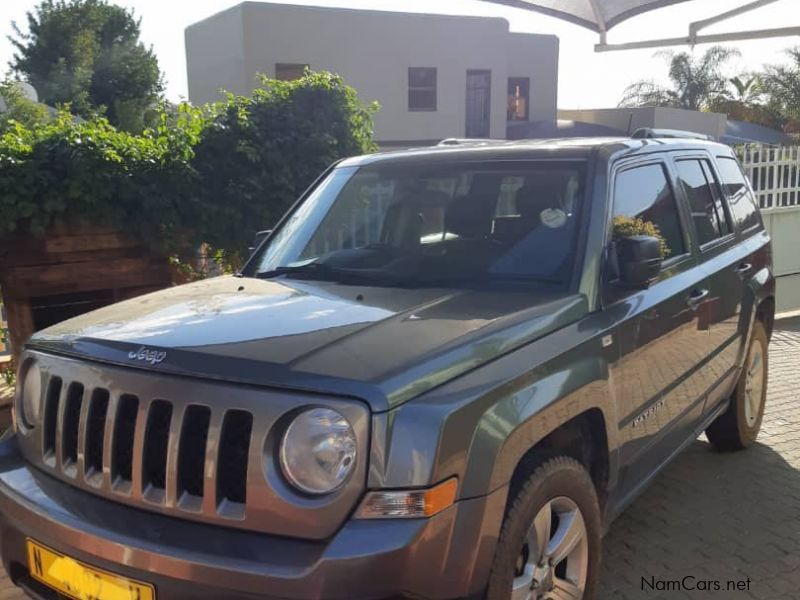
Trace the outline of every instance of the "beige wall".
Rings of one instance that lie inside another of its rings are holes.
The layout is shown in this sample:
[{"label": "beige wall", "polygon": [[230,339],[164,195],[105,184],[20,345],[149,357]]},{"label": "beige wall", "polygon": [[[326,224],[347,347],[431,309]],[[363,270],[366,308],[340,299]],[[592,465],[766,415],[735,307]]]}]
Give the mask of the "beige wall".
[{"label": "beige wall", "polygon": [[639,108],[590,109],[584,110],[559,110],[558,115],[560,119],[579,121],[603,125],[623,131],[632,133],[637,129],[641,127],[685,130],[712,136],[718,138],[725,134],[727,123],[726,115],[715,113],[707,113],[679,109],[658,107],[645,107]]},{"label": "beige wall", "polygon": [[[257,72],[274,75],[275,63],[306,63],[313,69],[336,71],[358,90],[362,101],[378,100],[382,107],[375,120],[375,136],[378,141],[432,140],[465,136],[466,70],[487,69],[492,71],[491,98],[491,137],[505,138],[507,81],[510,76],[531,78],[531,120],[555,120],[556,114],[558,43],[556,36],[509,33],[507,20],[496,18],[444,16],[247,2],[186,28],[186,42],[190,101],[200,103],[218,99],[220,87],[242,95],[251,92]],[[437,110],[433,112],[408,112],[408,67],[437,67]]]},{"label": "beige wall", "polygon": [[777,284],[776,302],[778,312],[800,310],[800,238],[797,234],[800,229],[800,207],[784,208],[763,210],[762,215],[767,229],[770,233],[773,243],[773,263]]}]

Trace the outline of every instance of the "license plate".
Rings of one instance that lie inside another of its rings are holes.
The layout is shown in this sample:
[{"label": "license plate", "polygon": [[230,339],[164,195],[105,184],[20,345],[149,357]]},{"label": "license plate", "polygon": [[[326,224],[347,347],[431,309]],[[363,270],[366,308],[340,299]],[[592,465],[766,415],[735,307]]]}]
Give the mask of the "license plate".
[{"label": "license plate", "polygon": [[29,568],[32,577],[60,593],[78,600],[155,600],[155,591],[152,585],[133,580],[93,567],[86,565],[52,550],[30,539],[26,540]]}]

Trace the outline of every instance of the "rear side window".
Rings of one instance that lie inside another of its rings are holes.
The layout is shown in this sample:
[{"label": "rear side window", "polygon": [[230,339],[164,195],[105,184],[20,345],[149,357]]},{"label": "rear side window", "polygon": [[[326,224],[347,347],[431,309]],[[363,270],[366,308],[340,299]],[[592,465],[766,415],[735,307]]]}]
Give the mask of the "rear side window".
[{"label": "rear side window", "polygon": [[615,228],[629,219],[639,219],[654,224],[666,244],[666,258],[683,255],[686,251],[676,200],[663,165],[658,163],[632,168],[619,172],[616,177],[614,196],[614,210],[613,215]]},{"label": "rear side window", "polygon": [[716,185],[706,160],[679,160],[676,164],[680,184],[688,201],[698,240],[697,241],[701,246],[729,234],[731,231],[723,205],[715,190]]},{"label": "rear side window", "polygon": [[748,187],[743,173],[737,161],[733,158],[717,157],[717,163],[722,186],[728,201],[733,217],[743,231],[759,225],[760,221],[755,201]]}]

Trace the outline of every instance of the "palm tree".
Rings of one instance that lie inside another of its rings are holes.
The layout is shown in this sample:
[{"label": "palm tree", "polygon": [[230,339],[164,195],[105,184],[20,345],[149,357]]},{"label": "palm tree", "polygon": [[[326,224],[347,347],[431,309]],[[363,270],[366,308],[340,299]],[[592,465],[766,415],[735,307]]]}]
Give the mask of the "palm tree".
[{"label": "palm tree", "polygon": [[800,129],[800,46],[785,51],[792,61],[787,65],[770,65],[765,68],[765,72],[762,78],[762,85],[769,104],[772,107],[793,124],[793,129]]},{"label": "palm tree", "polygon": [[765,102],[765,96],[761,74],[743,74],[728,80],[731,87],[728,92],[710,100],[706,107],[708,111],[725,114],[731,120],[748,122],[775,129],[782,129],[785,120],[776,108]]},{"label": "palm tree", "polygon": [[672,85],[668,87],[660,85],[650,80],[644,80],[633,83],[626,88],[619,107],[661,106],[695,110],[706,110],[714,100],[728,93],[728,81],[722,72],[724,66],[732,58],[740,54],[737,50],[720,46],[713,46],[698,59],[688,52],[661,52],[654,55],[667,58],[669,62],[668,76]]},{"label": "palm tree", "polygon": [[729,80],[735,91],[732,100],[747,105],[757,104],[760,100],[762,95],[761,77],[756,74],[742,74],[742,75],[734,77]]}]

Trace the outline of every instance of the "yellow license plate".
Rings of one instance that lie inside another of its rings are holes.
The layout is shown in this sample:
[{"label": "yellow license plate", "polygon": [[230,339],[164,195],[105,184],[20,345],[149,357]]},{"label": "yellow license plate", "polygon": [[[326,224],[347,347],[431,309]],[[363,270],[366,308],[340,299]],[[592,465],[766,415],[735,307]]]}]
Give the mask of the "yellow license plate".
[{"label": "yellow license plate", "polygon": [[62,594],[78,600],[155,600],[155,591],[152,585],[132,580],[86,565],[52,550],[30,539],[26,540],[29,568],[32,577]]}]

